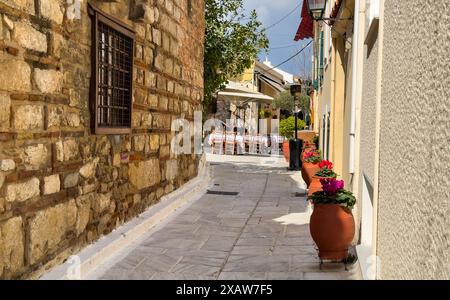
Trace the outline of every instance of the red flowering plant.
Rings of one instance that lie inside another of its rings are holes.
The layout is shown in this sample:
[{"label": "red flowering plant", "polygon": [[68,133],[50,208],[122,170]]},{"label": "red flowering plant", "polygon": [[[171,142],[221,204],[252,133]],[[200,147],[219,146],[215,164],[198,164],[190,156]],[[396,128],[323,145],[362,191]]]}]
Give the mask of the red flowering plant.
[{"label": "red flowering plant", "polygon": [[353,208],[356,202],[356,198],[354,196],[351,192],[344,189],[344,180],[337,180],[334,178],[322,178],[320,181],[322,185],[322,190],[314,193],[308,197],[308,200],[312,200],[313,204],[338,204],[346,208],[351,209]]},{"label": "red flowering plant", "polygon": [[319,163],[319,167],[321,169],[314,175],[319,177],[336,178],[337,176],[337,175],[333,170],[333,163],[327,160],[323,160]]},{"label": "red flowering plant", "polygon": [[326,168],[330,170],[334,169],[333,168],[333,163],[327,160],[322,160],[319,164],[319,166],[321,169]]},{"label": "red flowering plant", "polygon": [[322,160],[321,155],[321,151],[319,150],[313,150],[306,152],[303,157],[305,162],[317,164],[315,163],[319,163]]}]

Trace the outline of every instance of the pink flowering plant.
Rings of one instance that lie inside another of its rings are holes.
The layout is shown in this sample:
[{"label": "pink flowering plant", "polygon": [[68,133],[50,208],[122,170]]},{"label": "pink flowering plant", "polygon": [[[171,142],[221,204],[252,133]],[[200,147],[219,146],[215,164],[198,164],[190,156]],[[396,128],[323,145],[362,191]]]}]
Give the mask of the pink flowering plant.
[{"label": "pink flowering plant", "polygon": [[333,178],[322,178],[320,181],[322,185],[322,190],[314,193],[308,197],[308,200],[312,200],[314,204],[338,204],[346,208],[351,209],[353,208],[356,202],[356,198],[354,196],[351,192],[344,189],[344,181]]},{"label": "pink flowering plant", "polygon": [[313,156],[315,152],[315,150],[308,150],[310,151],[306,151],[304,154],[303,158],[306,159],[307,159]]},{"label": "pink flowering plant", "polygon": [[310,151],[309,151],[304,154],[304,158],[305,162],[312,163],[316,164],[322,161],[321,155],[321,151],[319,150],[312,150]]}]

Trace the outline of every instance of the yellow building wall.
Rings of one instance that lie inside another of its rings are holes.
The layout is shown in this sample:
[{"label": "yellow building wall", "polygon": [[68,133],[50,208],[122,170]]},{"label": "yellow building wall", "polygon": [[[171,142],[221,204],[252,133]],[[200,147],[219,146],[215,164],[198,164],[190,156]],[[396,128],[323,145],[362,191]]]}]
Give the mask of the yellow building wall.
[{"label": "yellow building wall", "polygon": [[[316,93],[314,97],[315,105],[315,117],[316,123],[314,127],[320,136],[319,144],[325,159],[327,158],[333,162],[334,166],[334,171],[338,174],[348,178],[347,174],[344,175],[344,153],[345,143],[345,124],[350,116],[350,111],[345,115],[345,100],[346,94],[345,90],[346,84],[346,75],[344,71],[343,61],[345,49],[344,41],[340,38],[333,38],[329,49],[324,49],[324,51],[329,51],[329,56],[328,63],[325,67],[322,85]],[[323,121],[325,117],[327,127],[327,117],[329,112],[330,114],[330,132],[329,145],[327,154],[327,139],[325,133],[325,144],[323,137]]]},{"label": "yellow building wall", "polygon": [[331,90],[332,90],[331,123],[331,141],[330,148],[332,149],[330,157],[334,165],[334,171],[341,176],[343,174],[344,144],[344,126],[346,117],[344,114],[345,90],[345,83],[346,79],[344,71],[342,58],[344,57],[345,46],[343,40],[340,38],[334,38],[333,41],[334,46],[333,49],[333,55],[332,66],[334,69],[334,73]]},{"label": "yellow building wall", "polygon": [[[325,129],[327,126],[327,118],[329,111],[331,114],[330,118],[332,118],[333,110],[331,101],[332,89],[332,85],[333,69],[330,63],[324,70],[323,82],[322,85],[319,89],[319,102],[319,115],[321,130],[320,135],[321,144],[321,148],[325,157],[326,156],[331,160],[332,158],[333,146],[333,134],[332,121],[330,127],[330,134],[329,147],[326,146],[327,141],[326,130],[325,133],[325,144],[324,142],[324,138],[322,138],[323,132],[323,121],[325,117]],[[326,152],[328,147],[328,153]]]},{"label": "yellow building wall", "polygon": [[244,73],[237,77],[236,80],[240,82],[251,82],[253,81],[253,77],[255,64],[254,62],[251,67],[245,70]]}]

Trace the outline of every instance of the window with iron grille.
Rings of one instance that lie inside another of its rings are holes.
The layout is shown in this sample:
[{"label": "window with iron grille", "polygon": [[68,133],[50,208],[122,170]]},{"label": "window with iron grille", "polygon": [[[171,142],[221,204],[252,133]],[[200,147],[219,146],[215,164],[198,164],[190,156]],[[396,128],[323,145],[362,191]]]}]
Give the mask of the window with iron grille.
[{"label": "window with iron grille", "polygon": [[131,132],[132,104],[132,92],[134,45],[134,31],[126,25],[91,6],[90,13],[92,17],[93,24],[92,29],[92,65],[91,98],[91,112],[92,128],[96,134],[121,134]]}]

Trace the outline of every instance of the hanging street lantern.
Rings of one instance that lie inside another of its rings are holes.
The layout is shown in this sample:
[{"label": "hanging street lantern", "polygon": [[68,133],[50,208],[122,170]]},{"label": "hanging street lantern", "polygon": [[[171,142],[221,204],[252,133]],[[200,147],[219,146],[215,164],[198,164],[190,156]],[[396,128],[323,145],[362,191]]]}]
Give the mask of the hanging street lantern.
[{"label": "hanging street lantern", "polygon": [[312,19],[316,21],[323,20],[324,12],[325,14],[326,4],[327,0],[307,0],[308,10],[309,13]]}]

